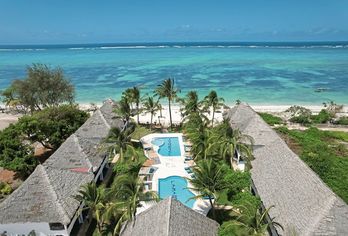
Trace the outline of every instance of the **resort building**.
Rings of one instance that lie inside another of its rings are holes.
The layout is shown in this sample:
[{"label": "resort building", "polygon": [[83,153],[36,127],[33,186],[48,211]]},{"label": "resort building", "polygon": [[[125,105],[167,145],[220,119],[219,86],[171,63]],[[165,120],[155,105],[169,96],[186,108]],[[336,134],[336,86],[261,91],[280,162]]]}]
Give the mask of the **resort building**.
[{"label": "resort building", "polygon": [[69,235],[76,224],[83,223],[83,214],[81,214],[82,204],[74,198],[78,193],[81,186],[91,182],[102,180],[108,168],[108,154],[99,146],[107,136],[111,126],[123,127],[123,121],[114,117],[113,111],[116,105],[113,101],[108,100],[72,135],[41,165],[38,165],[34,171],[21,186],[0,204],[0,233],[7,233],[7,235],[27,235],[31,232],[35,232],[38,235]]},{"label": "resort building", "polygon": [[251,173],[254,185],[254,191],[260,196],[265,208],[275,205],[269,212],[270,217],[273,218],[284,227],[284,231],[278,228],[272,230],[272,235],[348,235],[348,206],[293,152],[289,148],[273,129],[267,125],[257,113],[249,106],[245,104],[240,104],[231,109],[226,115],[226,118],[230,119],[230,125],[234,128],[238,128],[243,133],[254,137],[255,144],[253,152],[255,159],[252,163]]},{"label": "resort building", "polygon": [[136,216],[135,220],[125,223],[120,233],[121,236],[156,236],[154,235],[163,236],[191,236],[195,235],[200,236],[213,236],[217,235],[219,225],[218,223],[191,209],[172,197],[169,197],[146,210]]}]

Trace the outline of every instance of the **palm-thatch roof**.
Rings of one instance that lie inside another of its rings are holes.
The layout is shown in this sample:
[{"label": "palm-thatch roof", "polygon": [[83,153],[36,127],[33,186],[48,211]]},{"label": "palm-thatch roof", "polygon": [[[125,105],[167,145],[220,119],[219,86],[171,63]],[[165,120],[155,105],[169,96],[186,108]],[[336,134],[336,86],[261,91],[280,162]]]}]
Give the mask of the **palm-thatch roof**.
[{"label": "palm-thatch roof", "polygon": [[6,199],[0,206],[0,224],[13,223],[38,222],[59,222],[63,224],[68,224],[75,213],[80,204],[73,196],[77,194],[80,186],[92,181],[94,176],[90,173],[84,173],[65,170],[59,170],[39,165],[23,184]]},{"label": "palm-thatch roof", "polygon": [[115,125],[122,127],[123,123],[120,119],[115,119],[112,111],[116,105],[113,101],[109,100],[98,110],[72,135],[49,157],[43,165],[37,166],[35,170],[21,186],[16,190],[4,201],[0,205],[0,224],[34,222],[45,222],[69,224],[80,204],[74,197],[78,192],[81,186],[93,180],[95,176],[95,172],[99,169],[105,157],[105,153],[99,148],[99,144],[107,137],[110,127]]},{"label": "palm-thatch roof", "polygon": [[276,205],[270,212],[270,217],[273,218],[285,228],[285,232],[280,232],[288,235],[295,231],[299,235],[348,235],[348,206],[304,163],[296,154],[291,151],[283,140],[262,119],[252,108],[245,104],[240,104],[231,109],[226,115],[226,118],[230,119],[230,125],[234,128],[238,128],[243,133],[252,136],[255,141],[254,155],[255,159],[252,163],[253,167],[251,171],[252,177],[255,187],[263,202],[266,208],[272,205]]},{"label": "palm-thatch roof", "polygon": [[219,225],[218,223],[187,207],[183,204],[172,197],[169,197],[141,213],[136,216],[135,220],[126,223],[123,227],[120,234],[122,236],[178,236],[176,235],[185,236],[213,236],[217,235]]}]

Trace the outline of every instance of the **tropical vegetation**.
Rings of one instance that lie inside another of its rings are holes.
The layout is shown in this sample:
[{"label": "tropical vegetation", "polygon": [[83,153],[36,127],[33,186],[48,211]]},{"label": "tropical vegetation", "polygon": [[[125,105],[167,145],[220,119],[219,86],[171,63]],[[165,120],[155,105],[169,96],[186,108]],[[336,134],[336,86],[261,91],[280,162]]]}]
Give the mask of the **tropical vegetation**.
[{"label": "tropical vegetation", "polygon": [[17,123],[12,125],[0,132],[0,167],[14,171],[22,178],[29,176],[39,162],[38,158],[34,157],[34,143],[40,143],[44,147],[52,152],[56,150],[59,146],[85,122],[88,117],[87,113],[78,109],[76,106],[68,105],[62,105],[57,107],[48,107],[42,110],[34,112],[32,115],[26,115],[19,119]]},{"label": "tropical vegetation", "polygon": [[267,218],[268,213],[273,206],[261,211],[251,204],[241,205],[236,207],[233,211],[232,216],[233,220],[227,221],[222,224],[219,232],[219,236],[236,235],[246,235],[244,236],[250,235],[261,236],[266,234],[267,230],[270,226],[277,226],[282,229],[284,228],[277,222],[272,219],[267,222],[266,216]]},{"label": "tropical vegetation", "polygon": [[196,166],[192,169],[195,177],[189,180],[193,187],[189,188],[199,194],[192,198],[197,199],[202,199],[207,198],[211,206],[212,214],[214,219],[216,218],[215,211],[215,206],[213,202],[214,199],[217,199],[219,193],[227,188],[227,183],[224,177],[226,173],[226,170],[223,165],[219,165],[211,159],[205,159],[207,160],[202,160],[198,162]]},{"label": "tropical vegetation", "polygon": [[[288,109],[285,111],[290,113],[290,117],[289,121],[295,123],[297,123],[308,126],[317,124],[334,123],[341,123],[345,119],[338,118],[336,117],[337,113],[341,112],[343,108],[343,105],[339,105],[332,101],[328,101],[330,102],[325,102],[323,103],[324,107],[319,113],[315,115],[308,109],[304,107],[298,106],[292,106]],[[266,115],[261,117],[267,119]]]},{"label": "tropical vegetation", "polygon": [[346,132],[334,131],[324,131],[313,127],[304,131],[296,130],[290,130],[284,127],[276,129],[284,139],[292,150],[299,155],[302,160],[315,172],[319,175],[322,180],[339,196],[346,202],[348,203],[348,146],[348,135]]},{"label": "tropical vegetation", "polygon": [[98,186],[93,182],[82,187],[76,199],[85,203],[85,208],[91,212],[91,217],[96,223],[96,228],[95,235],[118,235],[122,224],[134,218],[136,214],[137,208],[147,201],[158,201],[158,197],[156,193],[151,191],[144,191],[144,183],[138,176],[139,170],[146,158],[141,148],[137,148],[131,143],[129,138],[134,130],[135,124],[131,122],[125,130],[115,129],[111,129],[108,137],[105,142],[108,146],[112,147],[112,154],[116,153],[122,153],[122,157],[120,157],[113,168],[115,176],[111,184]]},{"label": "tropical vegetation", "polygon": [[135,104],[135,113],[137,117],[137,123],[139,124],[140,107],[141,101],[141,96],[139,87],[134,86],[134,87],[126,89],[123,93],[122,98],[123,101],[127,101],[130,105],[131,110],[133,111],[133,104]]},{"label": "tropical vegetation", "polygon": [[170,120],[170,128],[172,128],[173,127],[172,116],[171,106],[173,102],[177,99],[177,94],[181,91],[175,87],[175,80],[171,78],[169,78],[165,80],[159,85],[158,85],[155,91],[155,94],[160,98],[167,98],[168,100],[168,105]]},{"label": "tropical vegetation", "polygon": [[25,138],[32,143],[39,142],[44,147],[53,151],[54,151],[72,134],[86,121],[89,116],[86,112],[79,110],[77,106],[73,105],[61,105],[57,107],[48,107],[45,109],[35,112],[31,115],[26,115],[19,119],[18,123],[16,125],[21,131]]},{"label": "tropical vegetation", "polygon": [[3,103],[10,107],[22,112],[34,112],[49,107],[57,106],[63,103],[67,103],[71,104],[74,100],[74,87],[65,76],[63,70],[60,68],[50,68],[49,66],[42,64],[34,64],[27,68],[27,77],[22,80],[14,80],[8,88],[4,90],[1,94],[3,97]]},{"label": "tropical vegetation", "polygon": [[206,108],[210,108],[212,110],[208,110],[210,114],[211,111],[212,113],[211,123],[212,127],[214,125],[215,115],[216,111],[221,108],[224,104],[224,99],[219,97],[218,96],[216,91],[214,90],[213,90],[204,98],[203,103],[204,103]]},{"label": "tropical vegetation", "polygon": [[43,147],[52,152],[56,150],[59,146],[87,120],[88,116],[86,112],[79,110],[77,106],[72,104],[74,100],[74,87],[65,76],[62,68],[51,68],[43,64],[34,64],[27,68],[27,76],[22,80],[14,80],[10,86],[1,93],[4,103],[11,109],[21,112],[30,113],[21,117],[17,123],[11,125],[0,132],[0,167],[10,170],[15,171],[18,176],[24,179],[32,173],[39,161],[38,157],[34,157],[34,146],[40,143]]},{"label": "tropical vegetation", "polygon": [[263,120],[269,125],[272,126],[276,125],[280,125],[285,124],[285,123],[282,118],[279,117],[272,114],[267,113],[263,112],[260,112],[258,113]]},{"label": "tropical vegetation", "polygon": [[[161,108],[159,101],[157,100],[152,96],[148,96],[143,102],[144,109],[145,113],[150,113],[151,116],[150,121],[150,130],[152,129],[153,119],[153,118],[155,115]],[[139,121],[138,122],[139,124]]]}]

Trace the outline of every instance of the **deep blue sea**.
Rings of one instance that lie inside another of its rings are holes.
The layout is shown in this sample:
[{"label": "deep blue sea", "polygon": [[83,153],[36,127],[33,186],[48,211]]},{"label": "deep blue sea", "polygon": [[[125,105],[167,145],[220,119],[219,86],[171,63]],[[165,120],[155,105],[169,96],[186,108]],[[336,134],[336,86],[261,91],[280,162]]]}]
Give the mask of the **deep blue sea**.
[{"label": "deep blue sea", "polygon": [[[269,104],[315,104],[320,105],[323,101],[333,100],[339,103],[348,104],[348,42],[298,43],[149,43],[127,44],[95,44],[73,45],[24,45],[0,46],[0,90],[8,86],[13,79],[25,78],[27,66],[33,63],[43,63],[53,66],[60,66],[76,88],[76,101],[84,103],[94,102],[99,103],[109,97],[117,99],[125,88],[133,86],[141,86],[143,93],[151,93],[162,80],[171,77],[175,78],[177,85],[182,90],[182,96],[189,90],[197,90],[201,97],[205,96],[211,89],[215,89],[228,103],[232,103],[237,99],[254,104],[264,105]],[[318,88],[326,88],[324,92],[314,92]]]}]

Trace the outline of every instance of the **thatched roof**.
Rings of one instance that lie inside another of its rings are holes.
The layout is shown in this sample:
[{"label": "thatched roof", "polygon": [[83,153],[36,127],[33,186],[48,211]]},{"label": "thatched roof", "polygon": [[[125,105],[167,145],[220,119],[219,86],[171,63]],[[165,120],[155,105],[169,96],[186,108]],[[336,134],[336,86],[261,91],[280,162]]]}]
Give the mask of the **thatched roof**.
[{"label": "thatched roof", "polygon": [[230,119],[230,123],[233,128],[239,128],[242,133],[247,134],[253,137],[255,141],[254,155],[255,159],[252,163],[253,167],[251,171],[253,181],[257,191],[266,208],[272,205],[276,206],[270,211],[270,215],[285,228],[285,236],[294,231],[299,235],[348,235],[348,206],[336,195],[332,191],[297,155],[290,150],[286,144],[262,119],[252,108],[245,104],[241,104],[231,109],[225,116]]},{"label": "thatched roof", "polygon": [[124,123],[120,120],[114,118],[113,111],[115,103],[108,100],[104,104],[101,109],[96,111],[85,123],[56,150],[54,154],[49,157],[43,165],[39,165],[26,181],[3,202],[0,205],[0,224],[9,223],[40,222],[59,222],[65,224],[69,224],[80,203],[73,198],[77,193],[81,186],[93,180],[95,172],[101,165],[105,157],[104,151],[100,149],[99,145],[107,136],[111,126],[116,125],[121,127]]},{"label": "thatched roof", "polygon": [[183,236],[213,236],[217,235],[219,225],[218,223],[187,207],[175,199],[171,197],[162,201],[141,213],[136,216],[135,221],[128,222],[123,226],[120,236],[174,236],[178,235]]},{"label": "thatched roof", "polygon": [[39,165],[23,184],[6,199],[0,206],[0,224],[13,223],[38,222],[59,222],[65,224],[69,223],[80,203],[72,197],[77,194],[80,186],[92,181],[94,176],[90,173],[83,173],[66,170],[59,170]]},{"label": "thatched roof", "polygon": [[115,107],[115,103],[111,102],[108,99],[99,110],[95,111],[93,115],[72,135],[60,146],[60,148],[43,164],[51,167],[64,169],[81,168],[96,171],[100,166],[105,156],[106,149],[101,147],[100,144],[107,136],[111,126],[116,126],[121,127],[124,123],[119,119],[115,119],[114,113],[112,112]]}]

